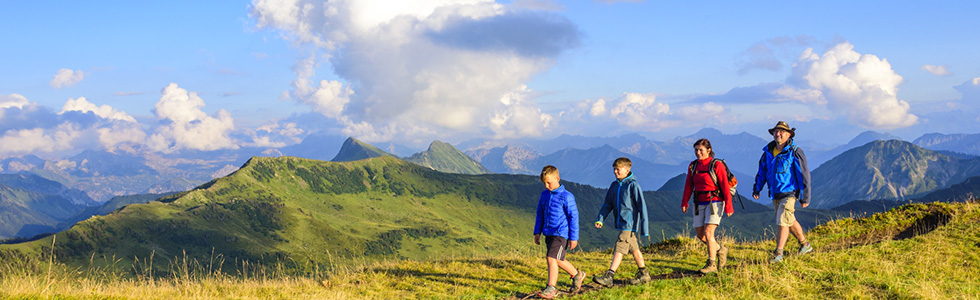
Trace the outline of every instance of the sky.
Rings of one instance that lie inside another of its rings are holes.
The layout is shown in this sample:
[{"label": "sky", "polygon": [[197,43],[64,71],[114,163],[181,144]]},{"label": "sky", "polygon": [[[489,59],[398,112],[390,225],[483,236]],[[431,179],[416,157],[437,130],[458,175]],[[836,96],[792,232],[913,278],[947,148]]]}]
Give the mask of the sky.
[{"label": "sky", "polygon": [[474,139],[552,138],[559,135],[612,136],[635,132],[660,141],[694,133],[707,126],[731,134],[748,132],[762,137],[780,119],[797,128],[798,136],[840,145],[866,130],[890,133],[910,141],[926,133],[978,133],[980,125],[980,37],[974,30],[980,27],[980,2],[846,1],[799,2],[771,1],[575,1],[523,0],[507,1],[258,0],[250,1],[4,1],[0,26],[0,157],[67,154],[85,149],[146,149],[165,153],[250,147],[277,148],[295,144],[311,133],[351,136],[365,141],[423,147],[435,139],[453,143]]}]

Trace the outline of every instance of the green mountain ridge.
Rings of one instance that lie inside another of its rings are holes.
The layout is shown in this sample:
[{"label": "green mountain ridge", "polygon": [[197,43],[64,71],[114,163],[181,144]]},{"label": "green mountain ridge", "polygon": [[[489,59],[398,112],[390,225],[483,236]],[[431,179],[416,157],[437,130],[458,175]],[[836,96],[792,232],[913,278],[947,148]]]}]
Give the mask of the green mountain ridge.
[{"label": "green mountain ridge", "polygon": [[878,140],[847,151],[825,163],[812,172],[812,195],[814,208],[831,208],[856,200],[885,199],[911,199],[932,191],[943,188],[980,174],[980,159],[957,159],[899,140],[882,141]]},{"label": "green mountain ridge", "polygon": [[345,140],[337,154],[331,161],[340,162],[355,161],[370,158],[384,156],[393,156],[379,148],[351,137]]},{"label": "green mountain ridge", "polygon": [[478,162],[453,146],[437,140],[432,142],[427,150],[413,155],[404,159],[407,161],[436,170],[449,173],[466,174],[482,174],[493,173]]}]

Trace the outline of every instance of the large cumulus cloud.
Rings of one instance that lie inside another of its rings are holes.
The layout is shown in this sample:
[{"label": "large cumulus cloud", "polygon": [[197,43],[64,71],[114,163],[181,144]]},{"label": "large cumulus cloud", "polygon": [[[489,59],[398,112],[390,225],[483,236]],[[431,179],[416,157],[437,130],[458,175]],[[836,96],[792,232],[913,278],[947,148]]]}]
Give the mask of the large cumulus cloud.
[{"label": "large cumulus cloud", "polygon": [[[549,68],[563,51],[579,45],[580,33],[567,19],[549,12],[510,8],[492,1],[333,1],[327,2],[300,0],[271,1],[258,0],[253,2],[251,14],[259,27],[275,29],[306,53],[294,66],[296,75],[290,96],[325,116],[344,124],[344,132],[371,141],[389,140],[394,138],[423,140],[476,134],[490,137],[538,135],[551,124],[552,116],[540,110],[529,95],[525,84],[533,75]],[[317,80],[316,70],[327,65],[343,80]]]},{"label": "large cumulus cloud", "polygon": [[172,152],[183,149],[200,150],[238,149],[237,142],[230,137],[229,132],[234,129],[234,123],[230,113],[222,109],[217,112],[216,116],[210,116],[201,109],[205,106],[204,100],[194,92],[189,92],[172,82],[162,90],[162,96],[155,106],[154,114],[165,124],[156,128],[155,133],[148,138],[148,145],[155,150],[165,152]]},{"label": "large cumulus cloud", "polygon": [[844,115],[851,123],[873,129],[890,129],[906,127],[916,124],[918,117],[910,112],[910,105],[897,97],[898,86],[904,79],[894,71],[888,61],[871,54],[862,54],[855,51],[853,45],[848,42],[843,42],[832,47],[821,55],[809,48],[802,53],[793,67],[793,74],[787,81],[788,85],[775,91],[781,96],[807,103],[824,106],[834,113]]}]

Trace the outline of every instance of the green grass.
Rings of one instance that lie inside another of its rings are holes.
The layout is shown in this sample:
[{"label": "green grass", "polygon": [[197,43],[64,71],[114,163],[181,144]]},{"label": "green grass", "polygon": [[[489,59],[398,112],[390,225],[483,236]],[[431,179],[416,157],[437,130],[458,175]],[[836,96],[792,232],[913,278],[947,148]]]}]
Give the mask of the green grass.
[{"label": "green grass", "polygon": [[[948,203],[905,205],[884,213],[860,219],[841,219],[816,227],[807,234],[817,251],[804,256],[795,256],[796,244],[790,239],[786,261],[772,266],[767,261],[775,241],[736,242],[730,239],[723,241],[732,249],[728,267],[715,274],[696,276],[692,272],[700,267],[705,257],[703,244],[689,237],[680,236],[646,246],[644,252],[647,268],[655,278],[651,283],[635,286],[619,286],[563,296],[564,299],[851,299],[976,299],[980,292],[980,225],[980,203]],[[285,272],[280,264],[256,265],[240,264],[220,270],[208,261],[157,258],[157,263],[174,272],[152,274],[146,260],[127,267],[113,257],[92,257],[83,265],[59,263],[48,254],[18,255],[8,252],[0,252],[0,296],[7,298],[57,299],[72,298],[110,299],[115,298],[279,299],[298,298],[340,299],[518,299],[542,287],[546,276],[543,246],[535,246],[529,241],[503,253],[482,253],[478,251],[436,259],[406,259],[359,261],[331,270],[321,270],[298,276]],[[608,251],[572,252],[567,256],[573,264],[591,275],[606,270],[611,256]],[[637,269],[628,256],[617,274],[617,279],[628,279]],[[559,280],[560,289],[566,289],[570,281],[564,273]],[[126,267],[136,272],[125,272]]]}]

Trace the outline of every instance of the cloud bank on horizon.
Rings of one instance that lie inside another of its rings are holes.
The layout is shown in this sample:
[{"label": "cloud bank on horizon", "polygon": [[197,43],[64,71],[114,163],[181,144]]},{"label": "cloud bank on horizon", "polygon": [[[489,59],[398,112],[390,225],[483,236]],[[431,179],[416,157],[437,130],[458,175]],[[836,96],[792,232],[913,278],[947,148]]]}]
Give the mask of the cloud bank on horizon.
[{"label": "cloud bank on horizon", "polygon": [[[731,62],[739,75],[758,71],[777,72],[791,66],[785,80],[733,88],[724,94],[671,95],[654,91],[622,91],[617,95],[542,104],[537,99],[550,91],[536,91],[531,83],[534,76],[547,72],[572,51],[587,46],[588,37],[576,22],[562,14],[563,5],[549,1],[515,1],[509,5],[487,0],[429,1],[416,2],[371,0],[314,1],[310,0],[254,0],[246,13],[256,29],[278,33],[280,43],[288,43],[297,58],[291,67],[294,76],[280,98],[307,106],[321,125],[310,125],[310,115],[273,119],[255,128],[242,127],[232,113],[221,107],[211,115],[205,112],[206,102],[218,100],[181,87],[179,77],[161,89],[150,118],[136,116],[105,104],[100,105],[84,97],[69,98],[59,110],[45,107],[18,93],[0,94],[0,157],[42,153],[56,153],[95,148],[111,150],[141,148],[160,152],[207,151],[248,147],[276,148],[298,143],[305,134],[325,129],[371,142],[427,143],[434,140],[535,138],[577,129],[576,134],[606,135],[624,131],[655,132],[672,129],[729,126],[770,126],[776,120],[803,122],[840,119],[850,125],[873,130],[895,130],[928,123],[952,122],[937,115],[957,116],[949,119],[978,121],[977,106],[970,101],[980,98],[980,76],[955,87],[962,97],[919,110],[899,95],[904,79],[886,58],[872,53],[859,53],[850,41],[840,40],[820,47],[814,37],[778,37],[752,44]],[[92,72],[61,67],[47,84],[53,89],[70,89],[90,79]],[[949,65],[919,64],[921,70],[939,77],[952,75]],[[612,5],[632,5],[630,1],[600,1]]]}]

